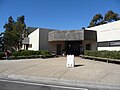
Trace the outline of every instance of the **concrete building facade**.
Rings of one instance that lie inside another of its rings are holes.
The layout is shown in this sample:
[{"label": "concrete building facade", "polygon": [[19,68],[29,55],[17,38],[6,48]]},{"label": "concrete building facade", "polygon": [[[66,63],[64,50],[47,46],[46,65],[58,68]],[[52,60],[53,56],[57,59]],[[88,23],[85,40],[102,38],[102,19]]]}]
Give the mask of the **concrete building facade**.
[{"label": "concrete building facade", "polygon": [[28,29],[29,35],[28,36],[30,40],[29,41],[29,45],[28,50],[50,50],[50,48],[48,40],[48,34],[50,31],[54,31],[52,29],[38,28],[29,27]]},{"label": "concrete building facade", "polygon": [[48,39],[51,49],[51,51],[56,51],[57,54],[63,54],[61,53],[65,52],[67,53],[69,49],[69,44],[71,47],[71,48],[76,56],[77,55],[78,55],[80,51],[80,46],[81,46],[86,50],[96,50],[97,47],[96,46],[97,36],[96,31],[84,30],[68,30],[66,31],[52,31],[48,33]]},{"label": "concrete building facade", "polygon": [[53,50],[56,54],[60,55],[64,53],[66,54],[68,51],[70,45],[71,47],[71,48],[76,55],[80,54],[80,49],[81,45],[85,50],[96,50],[97,47],[96,46],[97,40],[96,31],[86,30],[63,30],[65,31],[57,30],[50,29],[38,28],[28,28],[30,33],[29,34],[29,40],[30,38],[28,50],[48,50],[52,52]]},{"label": "concrete building facade", "polygon": [[97,31],[97,44],[98,50],[114,50],[119,51],[120,49],[120,20],[118,21],[117,21],[105,24],[93,27],[89,28],[85,28],[88,30]]},{"label": "concrete building facade", "polygon": [[61,54],[65,53],[65,55],[68,51],[70,45],[72,50],[73,50],[74,54],[78,55],[80,51],[81,45],[84,49],[85,50],[118,50],[116,51],[120,50],[120,20],[118,21],[112,22],[110,23],[97,26],[89,28],[87,28],[84,30],[56,30],[52,29],[38,28],[33,28],[29,27],[28,29],[29,33],[29,40],[30,38],[29,46],[28,50],[46,50],[53,51],[57,54]]}]

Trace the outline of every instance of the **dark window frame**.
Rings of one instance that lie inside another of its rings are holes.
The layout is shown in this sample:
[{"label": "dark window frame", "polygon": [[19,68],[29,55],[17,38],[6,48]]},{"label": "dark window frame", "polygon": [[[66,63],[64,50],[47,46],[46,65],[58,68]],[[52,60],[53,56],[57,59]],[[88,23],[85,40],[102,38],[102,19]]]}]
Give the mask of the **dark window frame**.
[{"label": "dark window frame", "polygon": [[115,40],[113,41],[109,41],[97,42],[97,47],[113,47],[120,46],[120,40]]},{"label": "dark window frame", "polygon": [[97,47],[109,47],[109,42],[107,41],[103,41],[105,42],[97,42]]},{"label": "dark window frame", "polygon": [[120,40],[115,40],[117,41],[110,41],[109,43],[110,47],[119,46],[120,46]]}]

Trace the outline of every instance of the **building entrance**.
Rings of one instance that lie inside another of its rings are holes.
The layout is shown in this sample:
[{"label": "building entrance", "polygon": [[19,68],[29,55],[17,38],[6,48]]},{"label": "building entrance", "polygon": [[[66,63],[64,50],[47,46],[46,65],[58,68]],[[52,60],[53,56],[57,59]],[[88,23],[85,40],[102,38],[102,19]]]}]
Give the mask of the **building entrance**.
[{"label": "building entrance", "polygon": [[80,46],[82,46],[82,41],[67,41],[66,40],[65,45],[66,54],[73,54],[77,56],[80,55]]}]

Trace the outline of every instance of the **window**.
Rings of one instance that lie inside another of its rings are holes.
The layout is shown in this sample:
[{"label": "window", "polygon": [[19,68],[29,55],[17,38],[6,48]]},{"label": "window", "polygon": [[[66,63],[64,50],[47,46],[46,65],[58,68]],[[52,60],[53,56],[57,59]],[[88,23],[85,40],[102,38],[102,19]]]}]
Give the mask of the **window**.
[{"label": "window", "polygon": [[97,43],[98,47],[109,47],[109,42],[107,41],[103,42],[99,42]]},{"label": "window", "polygon": [[110,46],[120,46],[120,40],[116,41],[110,41]]},{"label": "window", "polygon": [[100,42],[96,43],[98,44],[98,47],[109,47],[120,46],[120,40],[115,40],[117,41],[110,41]]}]

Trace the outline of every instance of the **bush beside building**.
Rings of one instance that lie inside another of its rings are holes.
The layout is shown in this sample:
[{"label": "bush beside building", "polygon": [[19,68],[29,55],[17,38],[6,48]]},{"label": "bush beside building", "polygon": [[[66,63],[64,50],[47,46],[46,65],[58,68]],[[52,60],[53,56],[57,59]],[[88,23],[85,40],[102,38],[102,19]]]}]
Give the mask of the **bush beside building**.
[{"label": "bush beside building", "polygon": [[104,51],[90,50],[85,50],[85,53],[84,54],[88,56],[100,57],[105,58],[116,59],[120,59],[120,51]]}]

